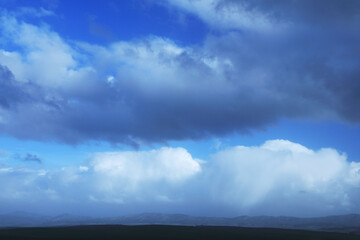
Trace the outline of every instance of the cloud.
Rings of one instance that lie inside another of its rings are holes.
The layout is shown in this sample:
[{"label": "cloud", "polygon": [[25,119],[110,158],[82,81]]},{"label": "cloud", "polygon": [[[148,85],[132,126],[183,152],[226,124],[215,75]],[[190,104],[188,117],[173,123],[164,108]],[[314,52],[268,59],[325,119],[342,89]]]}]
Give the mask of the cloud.
[{"label": "cloud", "polygon": [[0,54],[0,62],[11,70],[16,80],[22,82],[30,82],[52,89],[60,86],[65,87],[72,83],[77,83],[76,79],[86,70],[79,68],[77,72],[74,68],[78,68],[78,64],[75,59],[76,53],[58,34],[50,30],[46,26],[39,27],[25,22],[10,14],[2,12],[1,17],[1,29],[0,34],[2,42],[6,46],[11,43],[17,45],[22,51],[10,51],[2,50]]},{"label": "cloud", "polygon": [[[334,214],[359,213],[360,163],[347,161],[346,155],[329,148],[314,150],[286,140],[270,140],[259,146],[235,146],[219,151],[206,161],[195,159],[183,148],[163,148],[146,151],[105,152],[94,154],[87,165],[68,167],[57,170],[32,170],[7,166],[2,166],[0,170],[0,186],[3,190],[0,194],[0,203],[8,201],[20,203],[32,199],[26,206],[36,209],[39,202],[47,206],[59,205],[58,213],[69,211],[67,207],[76,206],[77,210],[90,214],[95,203],[105,209],[111,209],[112,214],[118,215],[148,211],[174,212],[201,215],[260,215],[322,216]],[[114,209],[122,209],[122,212],[114,213]]]},{"label": "cloud", "polygon": [[11,107],[11,105],[15,104],[24,97],[24,94],[19,86],[20,84],[16,82],[11,72],[5,67],[1,65],[0,66],[0,105],[3,108],[7,109]]},{"label": "cloud", "polygon": [[[10,155],[11,155],[11,153],[7,151],[3,150],[0,149],[0,160],[5,159]],[[1,163],[0,165],[1,167]]]},{"label": "cloud", "polygon": [[[4,185],[3,190],[0,194],[0,202],[12,201],[13,203],[22,202],[27,198],[31,198],[29,205],[40,202],[47,206],[62,205],[71,203],[75,205],[82,203],[79,207],[84,210],[91,204],[99,204],[106,205],[119,204],[126,208],[135,205],[144,205],[153,203],[176,202],[184,189],[188,188],[188,183],[201,172],[200,163],[195,159],[183,148],[171,148],[167,147],[148,151],[108,152],[94,154],[92,159],[87,166],[68,167],[57,170],[33,170],[21,168],[4,167],[0,169],[0,179],[7,179],[8,184],[1,180],[0,186]],[[63,206],[59,206],[60,211],[66,211]]]},{"label": "cloud", "polygon": [[[325,148],[315,151],[309,149],[301,145],[284,140],[271,140],[260,146],[249,147],[239,146],[226,149],[215,154],[210,162],[211,176],[218,178],[211,180],[216,184],[212,193],[214,198],[219,198],[228,204],[244,209],[252,209],[261,214],[302,214],[301,210],[306,214],[311,213],[324,214],[328,211],[334,213],[339,209],[350,211],[356,211],[357,200],[350,197],[351,193],[360,183],[360,174],[352,174],[360,169],[360,163],[348,163],[345,154],[339,154],[335,149]],[[297,209],[300,205],[303,210]]]},{"label": "cloud", "polygon": [[20,160],[26,162],[35,162],[40,164],[42,163],[42,159],[35,154],[27,153],[23,155],[17,154],[13,154],[11,157],[11,159]]},{"label": "cloud", "polygon": [[205,0],[199,0],[195,1],[191,0],[168,0],[167,3],[197,16],[211,26],[221,30],[242,29],[252,29],[263,31],[272,31],[276,30],[275,23],[272,18],[255,8],[250,8],[249,5],[252,5],[247,1],[234,1],[212,0],[209,1]]},{"label": "cloud", "polygon": [[41,18],[42,17],[54,16],[55,14],[53,11],[42,8],[36,9],[38,8],[26,7],[21,7],[16,13],[16,15],[21,16],[28,16]]},{"label": "cloud", "polygon": [[332,26],[340,24],[349,24],[354,27],[352,21],[359,18],[359,14],[360,3],[349,0],[344,1],[336,0],[332,0],[325,2],[314,2],[309,0],[301,1],[292,1],[280,0],[272,1],[262,0],[258,1],[244,0],[212,0],[208,1],[204,0],[166,0],[167,5],[181,10],[197,16],[213,28],[221,31],[234,30],[264,32],[268,33],[273,32],[277,33],[285,31],[291,31],[291,28],[298,26],[309,27],[305,25],[310,25],[315,28],[319,26],[323,27],[330,28],[329,24],[335,24]]},{"label": "cloud", "polygon": [[33,154],[27,153],[23,159],[24,161],[28,161],[33,162],[42,163],[42,159],[38,157],[39,156]]},{"label": "cloud", "polygon": [[[0,132],[17,138],[44,141],[54,141],[76,144],[91,141],[105,141],[115,144],[122,143],[137,146],[144,144],[163,143],[172,140],[197,139],[234,133],[246,133],[262,129],[282,119],[301,119],[334,121],[358,124],[360,120],[359,98],[360,87],[358,79],[360,66],[359,50],[360,32],[353,23],[358,6],[339,8],[338,14],[334,10],[336,1],[331,1],[320,17],[315,15],[321,8],[320,4],[309,5],[301,1],[291,4],[281,1],[271,4],[262,1],[258,3],[227,1],[214,1],[210,6],[204,1],[185,2],[175,4],[196,5],[200,9],[231,9],[231,14],[249,13],[250,19],[258,19],[250,14],[259,14],[275,20],[270,21],[273,26],[278,22],[291,23],[291,27],[278,31],[252,30],[254,23],[247,23],[247,30],[241,31],[224,28],[220,33],[208,34],[204,42],[196,46],[184,46],[164,37],[151,36],[131,41],[117,41],[105,46],[65,39],[46,25],[34,25],[11,13],[1,12],[1,40],[0,63],[2,67],[0,85],[6,90],[0,97]],[[290,8],[295,14],[281,14]],[[8,49],[10,43],[17,47]],[[215,10],[211,10],[209,19]]]},{"label": "cloud", "polygon": [[154,190],[157,191],[161,185],[166,185],[175,186],[183,183],[190,178],[201,172],[201,167],[198,161],[191,156],[184,148],[162,148],[157,150],[134,152],[133,151],[125,152],[97,153],[91,163],[92,168],[95,176],[98,179],[97,186],[101,191],[108,192],[118,195],[124,195],[134,193],[137,197],[149,191],[152,195]]}]

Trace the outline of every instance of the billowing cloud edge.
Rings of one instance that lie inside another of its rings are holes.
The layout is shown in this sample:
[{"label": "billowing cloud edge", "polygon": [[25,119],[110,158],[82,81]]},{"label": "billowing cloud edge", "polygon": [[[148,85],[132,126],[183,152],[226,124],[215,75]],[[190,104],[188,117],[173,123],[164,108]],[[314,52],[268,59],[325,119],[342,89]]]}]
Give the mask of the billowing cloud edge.
[{"label": "billowing cloud edge", "polygon": [[231,208],[234,215],[248,214],[252,215],[261,214],[274,215],[315,216],[358,212],[360,176],[360,163],[348,161],[346,155],[329,148],[313,150],[286,140],[270,140],[259,146],[235,146],[217,152],[206,161],[193,158],[185,149],[168,147],[146,151],[107,152],[94,154],[89,164],[65,168],[58,170],[33,170],[1,165],[0,174],[2,192],[0,196],[0,202],[23,202],[30,198],[33,205],[36,202],[44,202],[48,205],[73,202],[74,204],[82,202],[84,210],[92,204],[115,204],[124,207],[135,206],[139,213],[156,205],[162,204],[174,212],[189,212],[189,206],[203,209],[203,215],[220,215]]}]

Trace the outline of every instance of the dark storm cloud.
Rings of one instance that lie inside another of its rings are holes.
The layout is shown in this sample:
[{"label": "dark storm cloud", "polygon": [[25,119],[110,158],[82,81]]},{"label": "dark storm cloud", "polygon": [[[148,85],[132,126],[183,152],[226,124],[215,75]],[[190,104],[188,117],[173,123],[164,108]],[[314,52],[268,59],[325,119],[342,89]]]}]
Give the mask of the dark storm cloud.
[{"label": "dark storm cloud", "polygon": [[359,12],[360,2],[353,0],[330,0],[324,1],[296,0],[292,1],[282,0],[259,0],[255,1],[247,0],[238,1],[234,0],[220,0],[218,6],[220,8],[228,6],[240,5],[250,11],[259,11],[271,18],[276,18],[280,21],[291,21],[295,24],[311,24],[313,28],[314,25],[323,24],[327,25],[329,28],[328,24],[337,24],[350,23],[349,20],[359,20]]},{"label": "dark storm cloud", "polygon": [[21,90],[19,89],[18,84],[14,79],[13,75],[12,74],[7,68],[1,65],[0,66],[0,107],[6,108],[10,108],[10,106],[14,104],[23,98],[23,94]]},{"label": "dark storm cloud", "polygon": [[[47,82],[58,77],[39,79],[34,78],[25,83],[18,81],[4,66],[0,70],[0,107],[0,132],[20,138],[40,140],[54,140],[72,144],[92,140],[102,140],[114,143],[124,143],[136,146],[140,143],[163,142],[170,140],[193,139],[236,132],[243,133],[265,128],[283,118],[301,118],[360,123],[360,56],[359,3],[355,1],[241,1],[221,1],[216,9],[230,6],[236,10],[241,6],[250,11],[255,11],[257,15],[266,16],[271,26],[268,30],[252,29],[252,21],[246,29],[229,29],[209,35],[202,46],[181,48],[169,41],[149,38],[138,42],[120,42],[106,47],[87,45],[75,46],[80,52],[86,52],[85,63],[95,70],[65,84],[66,76],[56,88]],[[64,46],[64,42],[56,42],[39,54],[45,58],[47,52],[53,53],[51,46],[59,44],[58,49],[63,49],[62,58],[71,63],[67,54],[70,45]],[[71,68],[49,65],[49,69]],[[45,32],[53,42],[54,33]]]}]

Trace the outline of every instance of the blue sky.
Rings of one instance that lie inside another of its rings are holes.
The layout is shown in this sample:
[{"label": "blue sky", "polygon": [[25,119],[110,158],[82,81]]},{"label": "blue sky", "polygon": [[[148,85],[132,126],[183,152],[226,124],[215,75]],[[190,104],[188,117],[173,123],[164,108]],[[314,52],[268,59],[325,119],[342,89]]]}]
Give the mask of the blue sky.
[{"label": "blue sky", "polygon": [[360,86],[358,77],[360,68],[359,46],[360,34],[357,24],[360,14],[360,4],[354,1],[331,0],[327,2],[295,1],[246,1],[219,0],[115,1],[65,1],[47,0],[39,1],[0,0],[0,188],[0,213],[27,210],[44,214],[58,214],[65,213],[102,216],[149,212],[165,212],[215,216],[267,215],[317,216],[359,212],[360,186]]}]

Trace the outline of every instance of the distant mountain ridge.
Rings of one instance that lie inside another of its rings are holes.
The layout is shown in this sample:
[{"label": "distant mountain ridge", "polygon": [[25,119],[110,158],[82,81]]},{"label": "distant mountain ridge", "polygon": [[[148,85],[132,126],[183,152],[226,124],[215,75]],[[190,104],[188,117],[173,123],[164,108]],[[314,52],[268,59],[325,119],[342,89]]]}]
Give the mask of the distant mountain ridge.
[{"label": "distant mountain ridge", "polygon": [[22,212],[13,213],[0,215],[0,227],[32,227],[55,226],[93,225],[109,225],[113,224],[130,225],[141,225],[150,224],[173,225],[196,226],[200,225],[215,226],[259,227],[264,228],[304,229],[309,230],[322,230],[326,229],[331,230],[351,229],[360,230],[360,214],[353,214],[333,216],[310,218],[287,217],[283,216],[278,217],[266,216],[257,216],[253,217],[247,216],[242,216],[230,218],[220,217],[198,217],[181,214],[170,214],[148,213],[133,215],[115,217],[97,218],[71,215],[65,214],[53,217],[33,214]]}]

